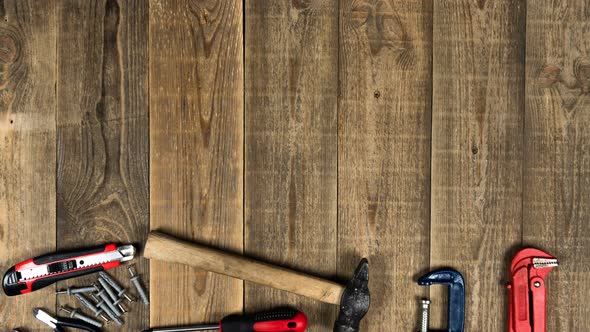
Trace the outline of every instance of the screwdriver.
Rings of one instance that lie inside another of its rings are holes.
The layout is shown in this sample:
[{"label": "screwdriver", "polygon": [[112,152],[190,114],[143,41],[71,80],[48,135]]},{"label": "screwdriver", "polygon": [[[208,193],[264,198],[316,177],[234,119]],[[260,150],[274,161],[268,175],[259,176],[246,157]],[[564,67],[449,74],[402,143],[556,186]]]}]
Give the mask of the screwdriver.
[{"label": "screwdriver", "polygon": [[231,315],[224,318],[217,324],[183,327],[155,328],[142,331],[144,332],[189,332],[196,331],[219,330],[225,332],[304,332],[307,326],[307,318],[304,313],[290,308],[283,308],[270,311],[242,316],[238,315]]}]

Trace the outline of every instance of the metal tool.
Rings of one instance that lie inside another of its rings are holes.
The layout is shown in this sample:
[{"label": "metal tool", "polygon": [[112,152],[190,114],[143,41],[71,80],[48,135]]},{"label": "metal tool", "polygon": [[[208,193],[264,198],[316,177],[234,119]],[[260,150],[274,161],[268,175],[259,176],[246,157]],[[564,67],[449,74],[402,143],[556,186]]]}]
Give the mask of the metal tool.
[{"label": "metal tool", "polygon": [[95,294],[108,306],[108,308],[118,317],[119,317],[123,314],[121,310],[113,303],[108,295],[104,289],[101,289],[100,291]]},{"label": "metal tool", "polygon": [[369,278],[369,267],[367,258],[363,258],[359,263],[354,273],[353,277],[347,284],[342,294],[339,307],[339,313],[333,329],[334,332],[358,332],[360,328],[360,322],[369,310],[370,304],[370,294],[368,286]]},{"label": "metal tool", "polygon": [[303,312],[288,308],[284,308],[277,310],[249,315],[242,316],[238,315],[233,315],[225,317],[217,324],[184,327],[156,328],[143,331],[146,332],[184,332],[195,331],[218,330],[225,332],[264,332],[268,331],[277,332],[303,332],[307,327],[307,318]]},{"label": "metal tool", "polygon": [[206,271],[218,273],[297,294],[328,303],[340,306],[339,315],[334,327],[334,332],[359,332],[360,321],[369,310],[370,296],[368,285],[369,265],[366,259],[361,260],[351,281],[345,286],[338,283],[284,268],[265,263],[241,256],[189,242],[184,241],[159,232],[150,232],[145,247],[144,254],[146,258],[184,264],[196,267]]},{"label": "metal tool", "polygon": [[80,320],[67,318],[55,317],[51,316],[40,308],[33,309],[33,314],[35,318],[44,323],[50,327],[56,332],[66,332],[65,327],[68,327],[87,331],[92,332],[100,332],[100,329],[92,325]]},{"label": "metal tool", "polygon": [[62,306],[58,309],[68,314],[71,318],[80,320],[88,323],[97,327],[102,327],[102,323],[84,315],[79,312],[75,309],[66,306]]},{"label": "metal tool", "polygon": [[109,244],[95,248],[78,250],[65,253],[55,253],[37,257],[20,263],[10,268],[5,274],[2,282],[4,291],[7,295],[11,296],[28,293],[45,287],[58,281],[93,273],[113,268],[118,266],[123,262],[133,259],[135,252],[135,248],[131,245],[127,245],[118,247],[114,244]]},{"label": "metal tool", "polygon": [[510,283],[508,284],[509,294],[509,332],[546,332],[546,295],[545,278],[551,270],[559,265],[556,258],[540,250],[531,248],[527,248],[518,252],[513,258],[510,269]]},{"label": "metal tool", "polygon": [[127,268],[130,275],[130,280],[134,286],[142,302],[146,305],[150,303],[149,298],[149,297],[146,292],[141,283],[141,280],[139,276],[135,274],[135,272],[133,268],[133,265],[128,265]]},{"label": "metal tool", "polygon": [[115,305],[122,313],[126,313],[128,311],[126,307],[121,303],[122,299],[117,295],[111,287],[104,279],[99,277],[98,280],[102,287],[107,293],[111,299],[114,306]]},{"label": "metal tool", "polygon": [[56,294],[63,294],[72,295],[82,293],[90,293],[96,291],[96,286],[92,285],[94,286],[78,287],[70,287],[56,291]]},{"label": "metal tool", "polygon": [[97,307],[88,299],[83,295],[83,294],[79,293],[78,294],[74,294],[74,297],[85,307],[91,311],[92,311],[95,316],[95,317],[99,317],[105,321],[105,322],[109,322],[109,318],[103,314],[103,310]]},{"label": "metal tool", "polygon": [[107,315],[113,322],[119,326],[123,326],[123,321],[113,312],[111,310],[107,304],[103,301],[98,298],[95,294],[90,294],[90,298],[91,297],[93,301],[95,301],[97,307],[107,314]]},{"label": "metal tool", "polygon": [[[465,284],[463,276],[458,271],[449,268],[445,268],[431,272],[419,278],[418,284],[422,286],[430,286],[434,284],[439,284],[448,285],[448,315],[447,332],[464,332],[465,310]],[[426,316],[426,328],[428,328],[428,313]],[[422,331],[424,331],[424,322],[422,322]]]},{"label": "metal tool", "polygon": [[429,307],[431,302],[430,300],[424,299],[425,300],[421,300],[422,306],[422,318],[419,332],[428,332],[429,322]]},{"label": "metal tool", "polygon": [[136,300],[134,298],[127,294],[126,289],[120,286],[108,273],[104,272],[99,272],[99,276],[109,283],[115,290],[116,291],[118,296],[121,297],[125,298],[128,302],[132,303]]}]

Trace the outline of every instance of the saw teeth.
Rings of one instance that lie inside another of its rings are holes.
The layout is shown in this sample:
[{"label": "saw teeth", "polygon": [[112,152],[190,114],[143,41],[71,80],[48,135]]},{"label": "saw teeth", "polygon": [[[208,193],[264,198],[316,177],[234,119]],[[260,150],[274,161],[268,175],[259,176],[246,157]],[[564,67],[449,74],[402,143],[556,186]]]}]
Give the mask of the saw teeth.
[{"label": "saw teeth", "polygon": [[[103,260],[89,265],[85,265],[82,267],[78,267],[74,269],[66,271],[67,272],[74,271],[78,270],[82,268],[87,268],[97,266],[106,263],[114,261],[115,260]],[[36,274],[31,276],[27,278],[21,278],[22,281],[31,280],[37,278],[51,275],[56,274],[62,272],[55,272],[51,273],[46,273]]]},{"label": "saw teeth", "polygon": [[29,280],[37,278],[48,275],[50,274],[37,274],[35,275],[30,276],[32,277],[27,278],[23,278],[20,280]]},{"label": "saw teeth", "polygon": [[537,258],[533,258],[533,266],[537,269],[553,267],[555,267],[559,265],[557,259]]}]

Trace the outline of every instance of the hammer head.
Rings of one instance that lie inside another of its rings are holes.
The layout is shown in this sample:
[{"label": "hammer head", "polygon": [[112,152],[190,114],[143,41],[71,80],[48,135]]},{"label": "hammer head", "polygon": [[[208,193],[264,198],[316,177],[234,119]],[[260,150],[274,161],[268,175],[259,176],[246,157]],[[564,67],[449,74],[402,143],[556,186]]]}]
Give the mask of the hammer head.
[{"label": "hammer head", "polygon": [[367,258],[363,258],[356,269],[354,276],[347,284],[341,298],[340,309],[334,328],[333,332],[358,332],[359,328],[360,322],[367,312],[368,312],[370,304],[370,295],[368,285],[368,281],[369,267]]}]

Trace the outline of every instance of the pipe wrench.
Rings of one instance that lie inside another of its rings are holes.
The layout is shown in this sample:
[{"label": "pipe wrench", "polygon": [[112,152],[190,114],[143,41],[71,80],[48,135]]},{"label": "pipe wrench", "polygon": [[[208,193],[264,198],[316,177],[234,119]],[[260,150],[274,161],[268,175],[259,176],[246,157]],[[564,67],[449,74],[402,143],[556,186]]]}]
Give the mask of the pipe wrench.
[{"label": "pipe wrench", "polygon": [[558,266],[558,260],[554,257],[540,250],[531,248],[527,248],[518,252],[514,257],[511,264],[510,273],[510,283],[508,284],[509,294],[509,332],[546,332],[546,294],[545,279],[547,275],[553,268]]},{"label": "pipe wrench", "polygon": [[110,269],[118,266],[123,262],[133,259],[135,252],[135,248],[131,245],[126,245],[118,247],[114,244],[109,244],[98,247],[62,253],[54,253],[36,257],[20,263],[10,268],[5,274],[2,281],[2,285],[6,295],[11,296],[28,293],[42,288],[52,284],[58,281],[76,277]]}]

